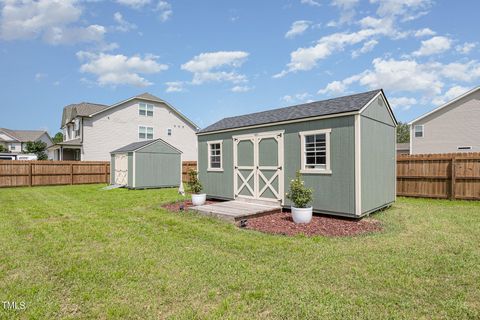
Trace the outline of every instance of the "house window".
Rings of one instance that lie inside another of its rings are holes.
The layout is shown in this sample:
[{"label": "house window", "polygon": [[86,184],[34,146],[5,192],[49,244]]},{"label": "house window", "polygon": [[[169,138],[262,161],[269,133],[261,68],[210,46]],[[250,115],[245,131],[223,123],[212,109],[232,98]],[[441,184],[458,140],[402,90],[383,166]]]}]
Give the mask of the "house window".
[{"label": "house window", "polygon": [[417,137],[423,137],[424,130],[424,126],[422,125],[416,125],[414,128],[414,136]]},{"label": "house window", "polygon": [[153,127],[141,126],[139,126],[139,139],[142,140],[149,140],[153,139]]},{"label": "house window", "polygon": [[10,148],[13,152],[16,148],[16,146],[15,145],[11,145],[11,148]]},{"label": "house window", "polygon": [[208,162],[208,170],[211,171],[223,171],[222,162],[222,141],[210,141],[212,142],[208,142],[208,155],[209,157]]},{"label": "house window", "polygon": [[325,129],[321,130],[309,131],[299,133],[301,140],[301,165],[302,163],[301,172],[304,173],[312,173],[329,174],[331,173],[330,162],[330,139],[331,129]]},{"label": "house window", "polygon": [[167,135],[170,136],[172,135],[172,129],[168,128],[170,129],[167,129]]},{"label": "house window", "polygon": [[153,108],[154,108],[153,104],[140,103],[139,106],[139,115],[146,116],[153,116]]}]

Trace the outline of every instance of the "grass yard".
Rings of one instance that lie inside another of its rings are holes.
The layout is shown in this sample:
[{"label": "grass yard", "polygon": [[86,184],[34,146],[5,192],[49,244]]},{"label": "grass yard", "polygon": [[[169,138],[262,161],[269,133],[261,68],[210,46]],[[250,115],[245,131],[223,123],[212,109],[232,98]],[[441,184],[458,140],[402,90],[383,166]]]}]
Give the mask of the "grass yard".
[{"label": "grass yard", "polygon": [[[193,214],[175,214],[159,208],[160,204],[179,198],[174,189],[137,191],[118,190],[100,191],[101,185],[0,189],[0,318],[39,319],[77,318],[84,319],[152,319],[165,318],[186,319],[235,318],[331,319],[480,319],[480,202],[470,202],[400,198],[392,208],[373,216],[383,222],[385,230],[381,233],[351,238],[297,237],[274,236],[236,228],[232,225]],[[26,310],[4,310],[3,301],[26,302]]]}]

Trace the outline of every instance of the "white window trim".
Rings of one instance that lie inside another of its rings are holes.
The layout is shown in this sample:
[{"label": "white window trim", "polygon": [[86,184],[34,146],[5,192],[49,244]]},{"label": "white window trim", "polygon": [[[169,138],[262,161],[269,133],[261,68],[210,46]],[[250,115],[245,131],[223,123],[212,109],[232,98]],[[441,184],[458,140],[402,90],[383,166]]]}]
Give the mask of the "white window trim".
[{"label": "white window trim", "polygon": [[[207,142],[208,148],[208,157],[207,162],[208,160],[208,166],[207,171],[219,172],[223,172],[224,171],[223,166],[223,140],[217,140],[213,141],[209,141]],[[210,161],[211,159],[211,145],[213,144],[220,144],[220,168],[212,168],[211,165]]]},{"label": "white window trim", "polygon": [[[137,133],[138,139],[139,141],[143,141],[154,140],[154,130],[153,126],[141,125],[140,126],[139,124]],[[140,127],[144,127],[145,129],[145,138],[140,138]],[[151,128],[152,130],[152,139],[148,139],[147,136],[147,128]]]},{"label": "white window trim", "polygon": [[[316,130],[299,132],[301,143],[301,168],[300,173],[305,174],[332,174],[330,163],[330,153],[331,155],[330,141],[331,129],[323,129],[321,130]],[[305,136],[309,135],[313,135],[316,134],[325,134],[326,148],[326,169],[310,169],[306,168],[305,147]]]},{"label": "white window trim", "polygon": [[[424,136],[424,125],[414,125],[414,129],[413,132],[414,138],[423,138]],[[422,136],[418,137],[416,135],[416,131],[417,133],[416,129],[417,127],[421,127]]]},{"label": "white window trim", "polygon": [[[138,115],[144,117],[153,117],[154,112],[154,108],[155,108],[154,104],[146,103],[139,103],[138,106]],[[140,114],[142,104],[145,105],[145,114],[143,115]],[[148,106],[152,106],[152,115],[148,115]]]}]

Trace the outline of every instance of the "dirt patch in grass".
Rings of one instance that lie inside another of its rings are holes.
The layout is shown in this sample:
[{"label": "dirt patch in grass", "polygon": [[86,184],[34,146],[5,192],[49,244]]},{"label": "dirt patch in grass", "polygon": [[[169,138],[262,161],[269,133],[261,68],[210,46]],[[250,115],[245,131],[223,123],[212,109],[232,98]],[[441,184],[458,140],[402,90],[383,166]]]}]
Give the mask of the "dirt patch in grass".
[{"label": "dirt patch in grass", "polygon": [[310,224],[295,224],[292,219],[290,212],[281,212],[269,215],[248,219],[246,228],[249,229],[267,233],[291,236],[302,234],[306,236],[324,236],[337,237],[352,236],[382,231],[382,227],[380,221],[370,218],[366,218],[359,220],[314,215]]},{"label": "dirt patch in grass", "polygon": [[[165,204],[161,206],[161,207],[166,209],[172,212],[177,212],[186,211],[191,207],[193,207],[191,200],[184,200],[182,201],[181,201],[170,203]],[[220,201],[216,201],[206,200],[205,205],[209,204],[213,204],[218,202]]]}]

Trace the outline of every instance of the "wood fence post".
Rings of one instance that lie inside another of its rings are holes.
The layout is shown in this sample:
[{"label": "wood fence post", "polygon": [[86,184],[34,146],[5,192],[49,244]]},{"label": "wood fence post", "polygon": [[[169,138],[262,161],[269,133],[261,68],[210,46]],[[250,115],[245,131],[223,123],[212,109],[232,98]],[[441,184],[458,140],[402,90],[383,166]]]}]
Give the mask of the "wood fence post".
[{"label": "wood fence post", "polygon": [[108,173],[107,163],[105,163],[104,168],[105,181],[108,185],[109,184],[108,177],[107,171]]},{"label": "wood fence post", "polygon": [[73,163],[71,163],[70,165],[70,169],[71,185],[75,184],[74,183],[73,176]]},{"label": "wood fence post", "polygon": [[455,155],[453,155],[451,161],[451,195],[450,199],[454,201],[456,197],[455,192],[456,194],[455,188],[456,190],[456,162]]},{"label": "wood fence post", "polygon": [[32,181],[32,167],[33,165],[30,161],[29,166],[29,185],[31,188],[33,184]]}]

